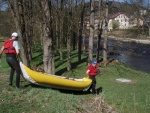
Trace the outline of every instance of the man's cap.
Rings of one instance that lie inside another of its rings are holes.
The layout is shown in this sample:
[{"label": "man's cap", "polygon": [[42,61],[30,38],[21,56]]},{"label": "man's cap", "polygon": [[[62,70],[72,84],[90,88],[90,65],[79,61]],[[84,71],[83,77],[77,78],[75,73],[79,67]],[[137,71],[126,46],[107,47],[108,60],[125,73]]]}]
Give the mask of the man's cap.
[{"label": "man's cap", "polygon": [[97,60],[93,60],[92,63],[93,64],[97,64]]},{"label": "man's cap", "polygon": [[14,32],[13,32],[11,36],[14,37],[18,37],[18,33]]}]

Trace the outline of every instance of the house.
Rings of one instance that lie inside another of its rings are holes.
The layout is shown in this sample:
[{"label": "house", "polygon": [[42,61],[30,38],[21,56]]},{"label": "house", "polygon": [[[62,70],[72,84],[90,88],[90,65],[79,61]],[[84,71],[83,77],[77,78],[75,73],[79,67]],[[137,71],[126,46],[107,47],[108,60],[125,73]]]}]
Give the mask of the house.
[{"label": "house", "polygon": [[144,20],[143,17],[133,16],[132,15],[129,19],[129,22],[130,28],[137,26],[142,26],[144,24]]},{"label": "house", "polygon": [[140,11],[140,15],[146,15],[147,14],[147,10],[140,10],[139,13]]},{"label": "house", "polygon": [[[84,20],[84,28],[89,29],[90,29],[90,22],[88,17],[87,16]],[[95,30],[98,29],[99,23],[99,18],[96,16],[95,15],[94,22],[94,28]]]},{"label": "house", "polygon": [[108,30],[111,31],[114,27],[114,22],[118,23],[118,29],[128,29],[130,27],[129,24],[129,18],[125,13],[119,12],[115,14],[113,14],[113,15],[109,17],[108,26]]},{"label": "house", "polygon": [[[100,22],[98,16],[95,16],[94,21],[94,30],[97,30],[99,26],[100,23],[104,24],[103,27],[104,28],[105,28],[105,24],[108,24],[108,30],[110,31],[114,29],[127,29],[137,26],[142,26],[144,24],[144,20],[143,17],[139,16],[132,15],[130,18],[124,13],[123,12],[119,12],[115,14],[114,14],[108,18],[108,23],[104,21],[106,20],[102,19],[101,20]],[[84,28],[89,29],[90,29],[90,26],[89,17],[86,17],[84,20]]]}]

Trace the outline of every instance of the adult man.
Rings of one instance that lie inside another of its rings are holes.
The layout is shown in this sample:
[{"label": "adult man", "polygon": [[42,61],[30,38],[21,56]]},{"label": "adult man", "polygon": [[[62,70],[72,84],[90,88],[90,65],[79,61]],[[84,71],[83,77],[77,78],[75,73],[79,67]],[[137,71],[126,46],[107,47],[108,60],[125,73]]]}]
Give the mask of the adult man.
[{"label": "adult man", "polygon": [[0,51],[0,56],[1,54],[2,56],[3,50],[6,55],[6,60],[11,69],[10,74],[9,85],[13,86],[12,85],[12,83],[15,70],[16,72],[16,88],[19,88],[20,86],[20,77],[21,71],[18,60],[19,56],[19,51],[20,47],[19,47],[18,43],[17,39],[18,41],[18,33],[14,32],[13,34],[12,32],[11,39],[6,40],[3,45]]},{"label": "adult man", "polygon": [[87,70],[86,73],[92,81],[92,84],[91,85],[87,91],[90,92],[91,88],[92,90],[92,94],[96,94],[96,88],[95,90],[96,86],[96,78],[95,78],[97,74],[99,69],[98,68],[96,65],[97,65],[97,60],[93,60],[91,65],[89,65]]}]

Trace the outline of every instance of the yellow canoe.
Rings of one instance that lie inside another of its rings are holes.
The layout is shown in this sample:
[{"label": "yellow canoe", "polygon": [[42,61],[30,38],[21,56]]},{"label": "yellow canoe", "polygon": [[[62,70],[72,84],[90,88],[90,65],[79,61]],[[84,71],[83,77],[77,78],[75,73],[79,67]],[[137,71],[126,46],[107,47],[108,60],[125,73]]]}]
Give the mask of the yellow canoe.
[{"label": "yellow canoe", "polygon": [[21,62],[20,61],[20,65],[23,75],[23,76],[28,82],[42,86],[50,87],[55,88],[61,89],[74,90],[79,91],[83,90],[87,88],[91,85],[92,82],[91,79],[87,78],[78,79],[72,78],[67,78],[62,76],[58,76],[49,74],[42,73],[40,72],[34,71],[30,69]]}]

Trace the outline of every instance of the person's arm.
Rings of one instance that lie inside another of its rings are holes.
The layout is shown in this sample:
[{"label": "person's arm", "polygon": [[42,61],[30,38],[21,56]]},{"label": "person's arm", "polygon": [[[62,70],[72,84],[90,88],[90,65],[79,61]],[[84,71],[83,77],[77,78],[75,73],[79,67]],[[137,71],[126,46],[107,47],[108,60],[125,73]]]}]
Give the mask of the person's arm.
[{"label": "person's arm", "polygon": [[3,45],[0,51],[0,64],[1,62],[1,58],[4,48],[4,47]]},{"label": "person's arm", "polygon": [[0,51],[0,55],[3,53],[4,47],[3,45]]},{"label": "person's arm", "polygon": [[21,60],[20,53],[19,49],[16,49],[16,52],[17,58],[20,62]]},{"label": "person's arm", "polygon": [[96,66],[96,72],[99,73],[100,72],[100,68],[97,64]]},{"label": "person's arm", "polygon": [[87,69],[86,74],[89,75],[90,70],[88,70]]},{"label": "person's arm", "polygon": [[90,70],[89,69],[86,71],[87,77],[89,77]]},{"label": "person's arm", "polygon": [[17,59],[20,61],[21,60],[20,53],[20,48],[17,41],[14,41],[13,45],[14,45],[16,52]]}]

